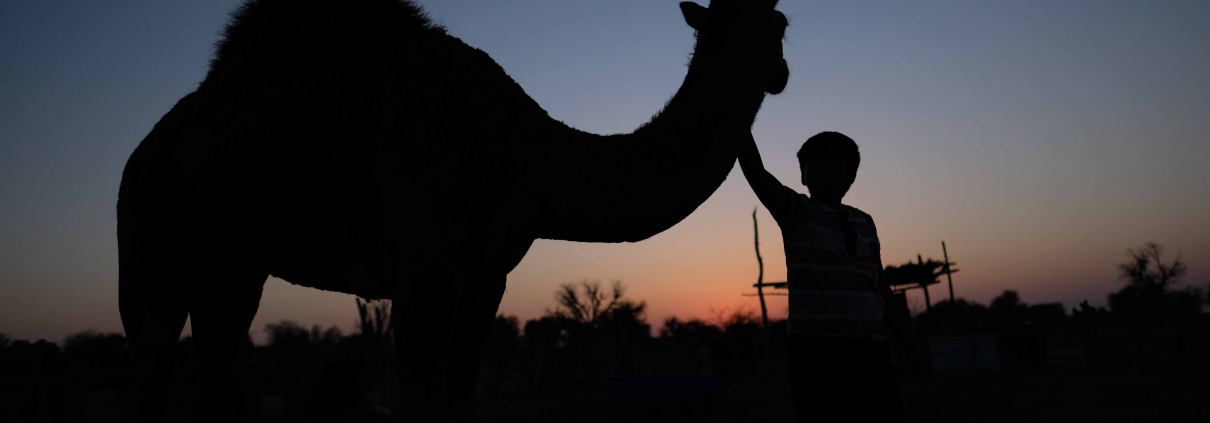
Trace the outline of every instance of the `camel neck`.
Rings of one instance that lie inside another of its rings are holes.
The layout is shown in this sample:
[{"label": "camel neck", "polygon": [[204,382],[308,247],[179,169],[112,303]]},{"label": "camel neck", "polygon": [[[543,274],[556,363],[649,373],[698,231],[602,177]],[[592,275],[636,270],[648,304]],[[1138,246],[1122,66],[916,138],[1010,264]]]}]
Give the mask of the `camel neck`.
[{"label": "camel neck", "polygon": [[552,141],[545,171],[539,172],[543,204],[537,238],[593,242],[635,242],[662,232],[684,219],[713,193],[730,173],[735,161],[740,131],[748,131],[763,95],[755,96],[755,106],[741,111],[739,106],[754,101],[728,93],[729,87],[710,85],[708,79],[691,73],[677,94],[652,121],[629,134],[598,136],[566,128]]}]

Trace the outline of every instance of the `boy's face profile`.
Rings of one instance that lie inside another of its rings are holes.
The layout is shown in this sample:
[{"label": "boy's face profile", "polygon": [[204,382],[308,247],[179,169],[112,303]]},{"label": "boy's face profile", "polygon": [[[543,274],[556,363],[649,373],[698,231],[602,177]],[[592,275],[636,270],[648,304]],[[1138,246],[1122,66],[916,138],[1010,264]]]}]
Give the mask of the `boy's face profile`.
[{"label": "boy's face profile", "polygon": [[832,201],[839,202],[847,192],[854,180],[855,174],[851,169],[845,158],[838,154],[835,154],[827,147],[818,149],[805,157],[805,160],[800,163],[800,167],[803,185],[807,186],[812,198],[824,201]]}]

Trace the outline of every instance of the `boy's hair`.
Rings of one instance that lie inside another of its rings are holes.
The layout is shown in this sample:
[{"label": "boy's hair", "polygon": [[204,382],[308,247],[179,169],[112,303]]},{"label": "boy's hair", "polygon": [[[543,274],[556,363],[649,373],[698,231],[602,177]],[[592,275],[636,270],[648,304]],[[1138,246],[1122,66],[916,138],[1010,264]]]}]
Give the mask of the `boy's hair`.
[{"label": "boy's hair", "polygon": [[831,147],[832,152],[844,158],[852,167],[851,171],[855,173],[860,164],[860,153],[856,144],[852,139],[847,136],[837,132],[827,131],[816,134],[806,140],[798,152],[797,157],[801,166],[809,156],[813,155],[821,147]]}]

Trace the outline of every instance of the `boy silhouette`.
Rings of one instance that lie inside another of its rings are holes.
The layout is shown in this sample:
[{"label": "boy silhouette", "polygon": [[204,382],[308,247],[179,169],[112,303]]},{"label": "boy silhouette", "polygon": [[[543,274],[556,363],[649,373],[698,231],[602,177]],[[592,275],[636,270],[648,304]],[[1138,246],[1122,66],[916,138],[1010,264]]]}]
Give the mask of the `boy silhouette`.
[{"label": "boy silhouette", "polygon": [[754,192],[781,228],[787,264],[789,295],[788,347],[791,385],[798,421],[904,421],[886,338],[887,332],[883,323],[885,296],[889,299],[889,287],[880,280],[882,272],[879,243],[874,222],[868,214],[840,202],[855,179],[860,160],[859,149],[851,138],[836,132],[822,132],[807,139],[798,152],[802,183],[808,188],[811,196],[801,194],[783,185],[764,169],[755,141],[749,133],[739,155],[741,169]]}]

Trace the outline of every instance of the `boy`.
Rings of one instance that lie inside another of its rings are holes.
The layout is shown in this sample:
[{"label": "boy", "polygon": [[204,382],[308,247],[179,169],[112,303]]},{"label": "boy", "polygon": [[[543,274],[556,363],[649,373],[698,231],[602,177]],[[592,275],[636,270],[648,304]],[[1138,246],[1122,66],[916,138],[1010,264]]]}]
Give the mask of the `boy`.
[{"label": "boy", "polygon": [[741,168],[752,189],[782,229],[787,264],[790,311],[788,326],[789,362],[792,392],[799,421],[904,421],[883,324],[884,297],[890,289],[879,281],[882,270],[879,244],[874,223],[870,216],[840,202],[855,179],[860,159],[858,148],[851,138],[836,132],[822,132],[806,140],[798,153],[802,182],[811,193],[809,197],[784,186],[764,169],[755,142],[749,133],[739,155]]}]

